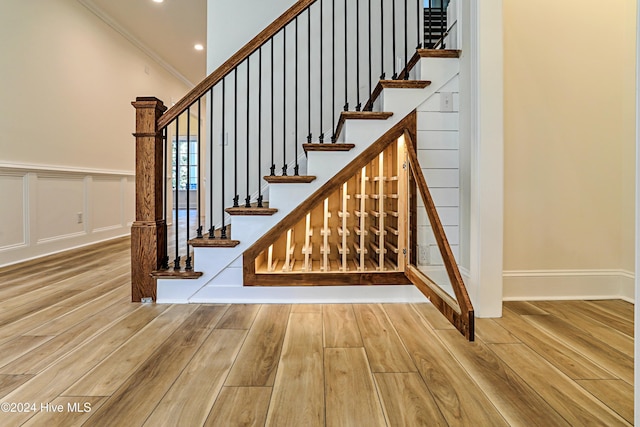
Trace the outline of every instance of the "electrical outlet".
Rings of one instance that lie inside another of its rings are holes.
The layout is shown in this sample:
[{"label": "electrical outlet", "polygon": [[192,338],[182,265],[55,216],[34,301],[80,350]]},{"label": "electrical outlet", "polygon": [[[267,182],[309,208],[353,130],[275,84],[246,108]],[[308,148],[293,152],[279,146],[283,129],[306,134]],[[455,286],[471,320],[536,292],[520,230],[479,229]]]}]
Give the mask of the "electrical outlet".
[{"label": "electrical outlet", "polygon": [[83,222],[83,214],[82,212],[78,212],[77,215],[77,222],[78,224],[82,224]]},{"label": "electrical outlet", "polygon": [[453,93],[449,92],[441,92],[440,95],[440,110],[443,112],[452,112],[453,110]]}]

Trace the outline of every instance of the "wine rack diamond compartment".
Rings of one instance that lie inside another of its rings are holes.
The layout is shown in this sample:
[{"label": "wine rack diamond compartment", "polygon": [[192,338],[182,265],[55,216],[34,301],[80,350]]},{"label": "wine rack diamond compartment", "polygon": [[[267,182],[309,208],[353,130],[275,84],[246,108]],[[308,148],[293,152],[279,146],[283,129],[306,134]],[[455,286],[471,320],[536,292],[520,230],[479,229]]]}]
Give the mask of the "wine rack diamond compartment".
[{"label": "wine rack diamond compartment", "polygon": [[404,272],[407,237],[407,183],[404,147],[400,140],[392,143],[367,165],[363,167],[337,190],[324,200],[320,200],[298,223],[284,233],[255,259],[255,270],[257,275],[269,274],[395,272]]}]

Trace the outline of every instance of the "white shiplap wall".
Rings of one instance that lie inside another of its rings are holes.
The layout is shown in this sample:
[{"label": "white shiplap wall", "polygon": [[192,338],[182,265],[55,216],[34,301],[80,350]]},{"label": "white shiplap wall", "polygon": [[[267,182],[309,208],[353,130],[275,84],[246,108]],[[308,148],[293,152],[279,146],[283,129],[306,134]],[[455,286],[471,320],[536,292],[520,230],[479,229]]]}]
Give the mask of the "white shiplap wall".
[{"label": "white shiplap wall", "polygon": [[[460,190],[459,131],[459,77],[457,75],[418,108],[417,130],[418,134],[418,156],[422,169],[453,252],[457,259],[459,258]],[[442,259],[435,240],[421,199],[419,197],[418,208],[418,265],[442,265]]]}]

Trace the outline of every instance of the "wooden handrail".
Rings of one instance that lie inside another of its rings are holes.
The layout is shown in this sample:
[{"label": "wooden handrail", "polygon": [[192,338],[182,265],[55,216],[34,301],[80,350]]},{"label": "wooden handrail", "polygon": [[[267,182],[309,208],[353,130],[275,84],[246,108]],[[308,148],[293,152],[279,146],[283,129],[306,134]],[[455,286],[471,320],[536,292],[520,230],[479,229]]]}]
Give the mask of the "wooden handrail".
[{"label": "wooden handrail", "polygon": [[162,129],[174,120],[199,98],[201,97],[235,68],[256,51],[268,40],[276,34],[289,23],[293,21],[296,17],[318,0],[299,0],[279,17],[275,20],[239,50],[195,87],[173,106],[159,119],[157,124],[158,129]]}]

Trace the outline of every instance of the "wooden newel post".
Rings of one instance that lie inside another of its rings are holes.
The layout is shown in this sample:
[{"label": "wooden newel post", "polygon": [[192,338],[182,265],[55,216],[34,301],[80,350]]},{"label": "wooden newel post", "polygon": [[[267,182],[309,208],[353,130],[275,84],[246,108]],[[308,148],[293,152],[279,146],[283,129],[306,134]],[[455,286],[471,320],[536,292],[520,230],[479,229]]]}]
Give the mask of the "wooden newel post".
[{"label": "wooden newel post", "polygon": [[166,255],[166,247],[167,231],[166,222],[163,216],[163,143],[162,133],[157,127],[158,119],[167,109],[160,100],[152,97],[138,97],[132,104],[136,110],[136,131],[133,135],[136,139],[136,215],[131,231],[131,280],[132,288],[131,297],[133,302],[139,302],[144,298],[150,298],[156,301],[156,279],[150,276],[152,271],[159,269]]}]

